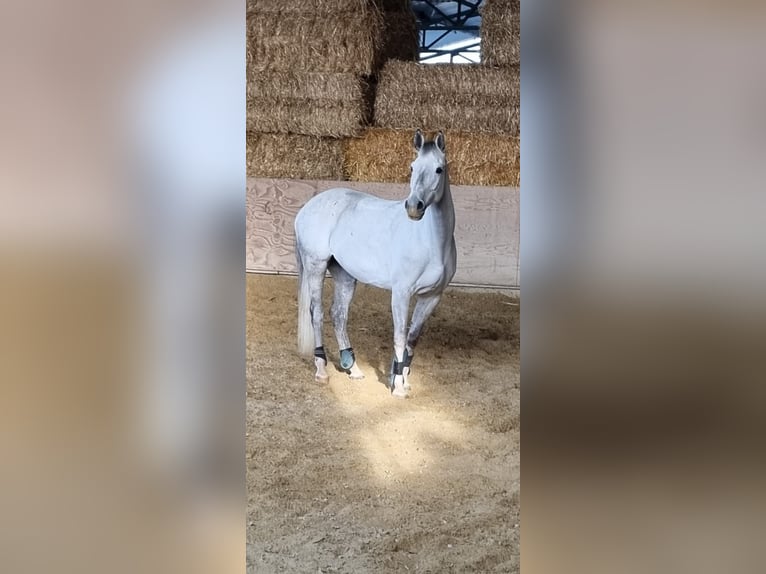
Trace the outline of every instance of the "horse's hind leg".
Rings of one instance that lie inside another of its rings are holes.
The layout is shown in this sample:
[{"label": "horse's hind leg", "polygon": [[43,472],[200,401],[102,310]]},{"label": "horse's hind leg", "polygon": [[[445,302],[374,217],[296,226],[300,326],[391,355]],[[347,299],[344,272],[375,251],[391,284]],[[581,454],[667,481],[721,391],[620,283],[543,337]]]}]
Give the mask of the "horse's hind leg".
[{"label": "horse's hind leg", "polygon": [[325,273],[327,266],[326,261],[312,260],[304,268],[304,273],[306,273],[310,291],[310,305],[312,326],[314,331],[315,350],[314,355],[315,355],[314,362],[317,369],[315,377],[317,381],[326,381],[329,377],[326,370],[327,359],[323,348],[322,335],[324,315],[323,316],[322,296]]},{"label": "horse's hind leg", "polygon": [[333,322],[340,355],[341,368],[345,370],[352,379],[360,379],[365,376],[356,363],[347,331],[347,327],[350,304],[354,294],[356,283],[356,279],[343,269],[335,260],[331,259],[328,268],[333,277],[335,286],[334,298],[331,310],[331,315]]}]

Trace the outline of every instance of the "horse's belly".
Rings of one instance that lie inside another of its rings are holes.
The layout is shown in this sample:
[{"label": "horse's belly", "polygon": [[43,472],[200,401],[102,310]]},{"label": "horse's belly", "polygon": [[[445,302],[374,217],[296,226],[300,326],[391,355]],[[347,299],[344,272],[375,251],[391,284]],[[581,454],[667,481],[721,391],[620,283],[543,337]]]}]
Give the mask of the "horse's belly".
[{"label": "horse's belly", "polygon": [[387,289],[391,289],[390,269],[387,260],[384,258],[376,257],[369,251],[362,248],[356,248],[352,245],[347,244],[338,246],[333,249],[333,255],[338,263],[351,275],[359,281],[381,288]]},{"label": "horse's belly", "polygon": [[331,234],[330,241],[330,251],[340,265],[360,282],[387,289],[391,289],[392,235],[392,229],[389,203],[372,197],[373,201],[362,202],[341,214]]}]

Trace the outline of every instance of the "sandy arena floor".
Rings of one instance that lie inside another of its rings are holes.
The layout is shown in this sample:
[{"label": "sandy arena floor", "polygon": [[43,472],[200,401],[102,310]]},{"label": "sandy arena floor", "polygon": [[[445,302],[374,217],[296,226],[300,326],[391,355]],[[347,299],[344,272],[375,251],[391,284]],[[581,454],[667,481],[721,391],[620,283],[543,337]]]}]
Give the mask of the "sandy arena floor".
[{"label": "sandy arena floor", "polygon": [[411,398],[395,400],[384,385],[392,355],[390,293],[359,284],[352,306],[348,330],[358,361],[367,378],[354,382],[333,367],[339,358],[328,311],[333,282],[325,283],[325,345],[331,362],[329,383],[314,383],[313,361],[296,355],[296,279],[292,277],[249,275],[247,285],[247,464],[248,504],[247,555],[248,573],[281,573],[476,572],[519,572],[519,300],[500,293],[447,292],[429,323],[414,356]]}]

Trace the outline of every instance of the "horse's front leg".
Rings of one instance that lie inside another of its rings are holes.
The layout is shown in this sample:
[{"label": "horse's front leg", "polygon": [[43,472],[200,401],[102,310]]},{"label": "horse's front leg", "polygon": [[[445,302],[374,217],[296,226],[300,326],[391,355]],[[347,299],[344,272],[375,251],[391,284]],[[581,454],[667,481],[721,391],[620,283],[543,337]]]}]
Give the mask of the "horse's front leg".
[{"label": "horse's front leg", "polygon": [[394,342],[394,359],[392,365],[390,383],[390,388],[393,395],[399,398],[406,398],[408,394],[404,386],[404,381],[403,370],[405,362],[406,345],[407,337],[407,321],[410,298],[410,293],[405,291],[392,290],[392,310]]},{"label": "horse's front leg", "polygon": [[410,390],[409,375],[411,370],[410,365],[414,355],[414,349],[422,333],[425,324],[434,311],[440,300],[441,294],[422,296],[418,297],[414,308],[411,322],[406,342],[406,350],[405,365],[403,369],[403,375],[404,379],[403,386],[404,390]]}]

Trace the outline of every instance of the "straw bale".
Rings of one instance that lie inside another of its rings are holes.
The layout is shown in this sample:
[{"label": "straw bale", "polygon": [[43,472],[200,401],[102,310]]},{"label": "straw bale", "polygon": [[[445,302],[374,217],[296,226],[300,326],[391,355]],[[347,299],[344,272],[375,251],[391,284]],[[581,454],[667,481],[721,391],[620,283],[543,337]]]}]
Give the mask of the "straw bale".
[{"label": "straw bale", "polygon": [[408,62],[391,61],[387,63],[381,74],[380,82],[389,84],[388,88],[404,95],[417,96],[423,101],[442,94],[452,97],[482,98],[482,101],[491,104],[500,104],[518,100],[519,92],[519,69],[490,67],[476,64],[423,64]]},{"label": "straw bale", "polygon": [[305,13],[286,10],[270,12],[252,11],[247,16],[247,39],[248,65],[253,71],[274,70],[291,71],[298,70],[322,72],[342,72],[364,74],[373,73],[379,60],[382,34],[382,17],[375,6],[355,11],[336,12],[329,16],[318,13]]},{"label": "straw bale", "polygon": [[252,71],[248,74],[247,97],[247,128],[254,131],[276,133],[292,133],[308,135],[338,137],[356,135],[368,119],[367,86],[362,77],[354,74],[311,72],[277,72],[273,71],[257,72]]},{"label": "straw bale", "polygon": [[374,0],[378,7],[383,11],[401,11],[406,10],[411,11],[411,0]]},{"label": "straw bale", "polygon": [[363,99],[366,89],[366,83],[363,77],[352,73],[273,71],[261,71],[249,70],[247,76],[247,99],[257,99],[270,98],[278,100],[292,99],[301,100],[325,99],[334,101],[355,102]]},{"label": "straw bale", "polygon": [[410,8],[411,4],[410,0],[247,0],[247,13],[272,13],[297,12],[327,14],[342,12],[356,12],[372,8],[376,8],[382,11],[402,11]]},{"label": "straw bale", "polygon": [[372,8],[376,8],[382,11],[394,11],[409,10],[411,5],[410,0],[247,0],[247,14],[256,13],[267,14],[277,12],[281,13],[288,12],[312,12],[320,14],[336,14],[340,12],[352,12]]},{"label": "straw bale", "polygon": [[381,64],[390,59],[410,61],[417,61],[419,53],[419,42],[417,21],[413,11],[408,8],[404,10],[387,11],[383,13],[384,28],[383,29],[381,53]]},{"label": "straw bale", "polygon": [[488,65],[497,66],[519,65],[520,61],[520,0],[485,0],[480,10],[482,15],[481,30],[481,43],[482,61]]},{"label": "straw bale", "polygon": [[342,169],[342,140],[299,135],[277,134],[266,134],[247,132],[247,176],[252,177],[283,178],[294,179],[341,180],[343,176]]},{"label": "straw bale", "polygon": [[361,103],[338,102],[330,100],[297,100],[286,102],[261,100],[257,102],[247,102],[247,129],[267,133],[283,133],[335,137],[350,136],[359,133],[365,120],[365,110]]},{"label": "straw bale", "polygon": [[312,13],[326,15],[331,13],[360,11],[368,8],[375,4],[370,0],[247,0],[246,7],[246,13],[248,17],[252,14],[297,13]]},{"label": "straw bale", "polygon": [[[519,137],[472,133],[445,131],[450,181],[454,184],[519,186],[520,162]],[[404,183],[409,182],[409,167],[416,155],[412,145],[413,132],[409,130],[374,129],[366,129],[360,137],[343,140],[343,168],[345,178],[354,181]]]},{"label": "straw bale", "polygon": [[519,67],[496,68],[479,65],[430,65],[411,62],[389,61],[381,72],[378,83],[374,114],[376,126],[397,129],[454,130],[519,135]]}]

